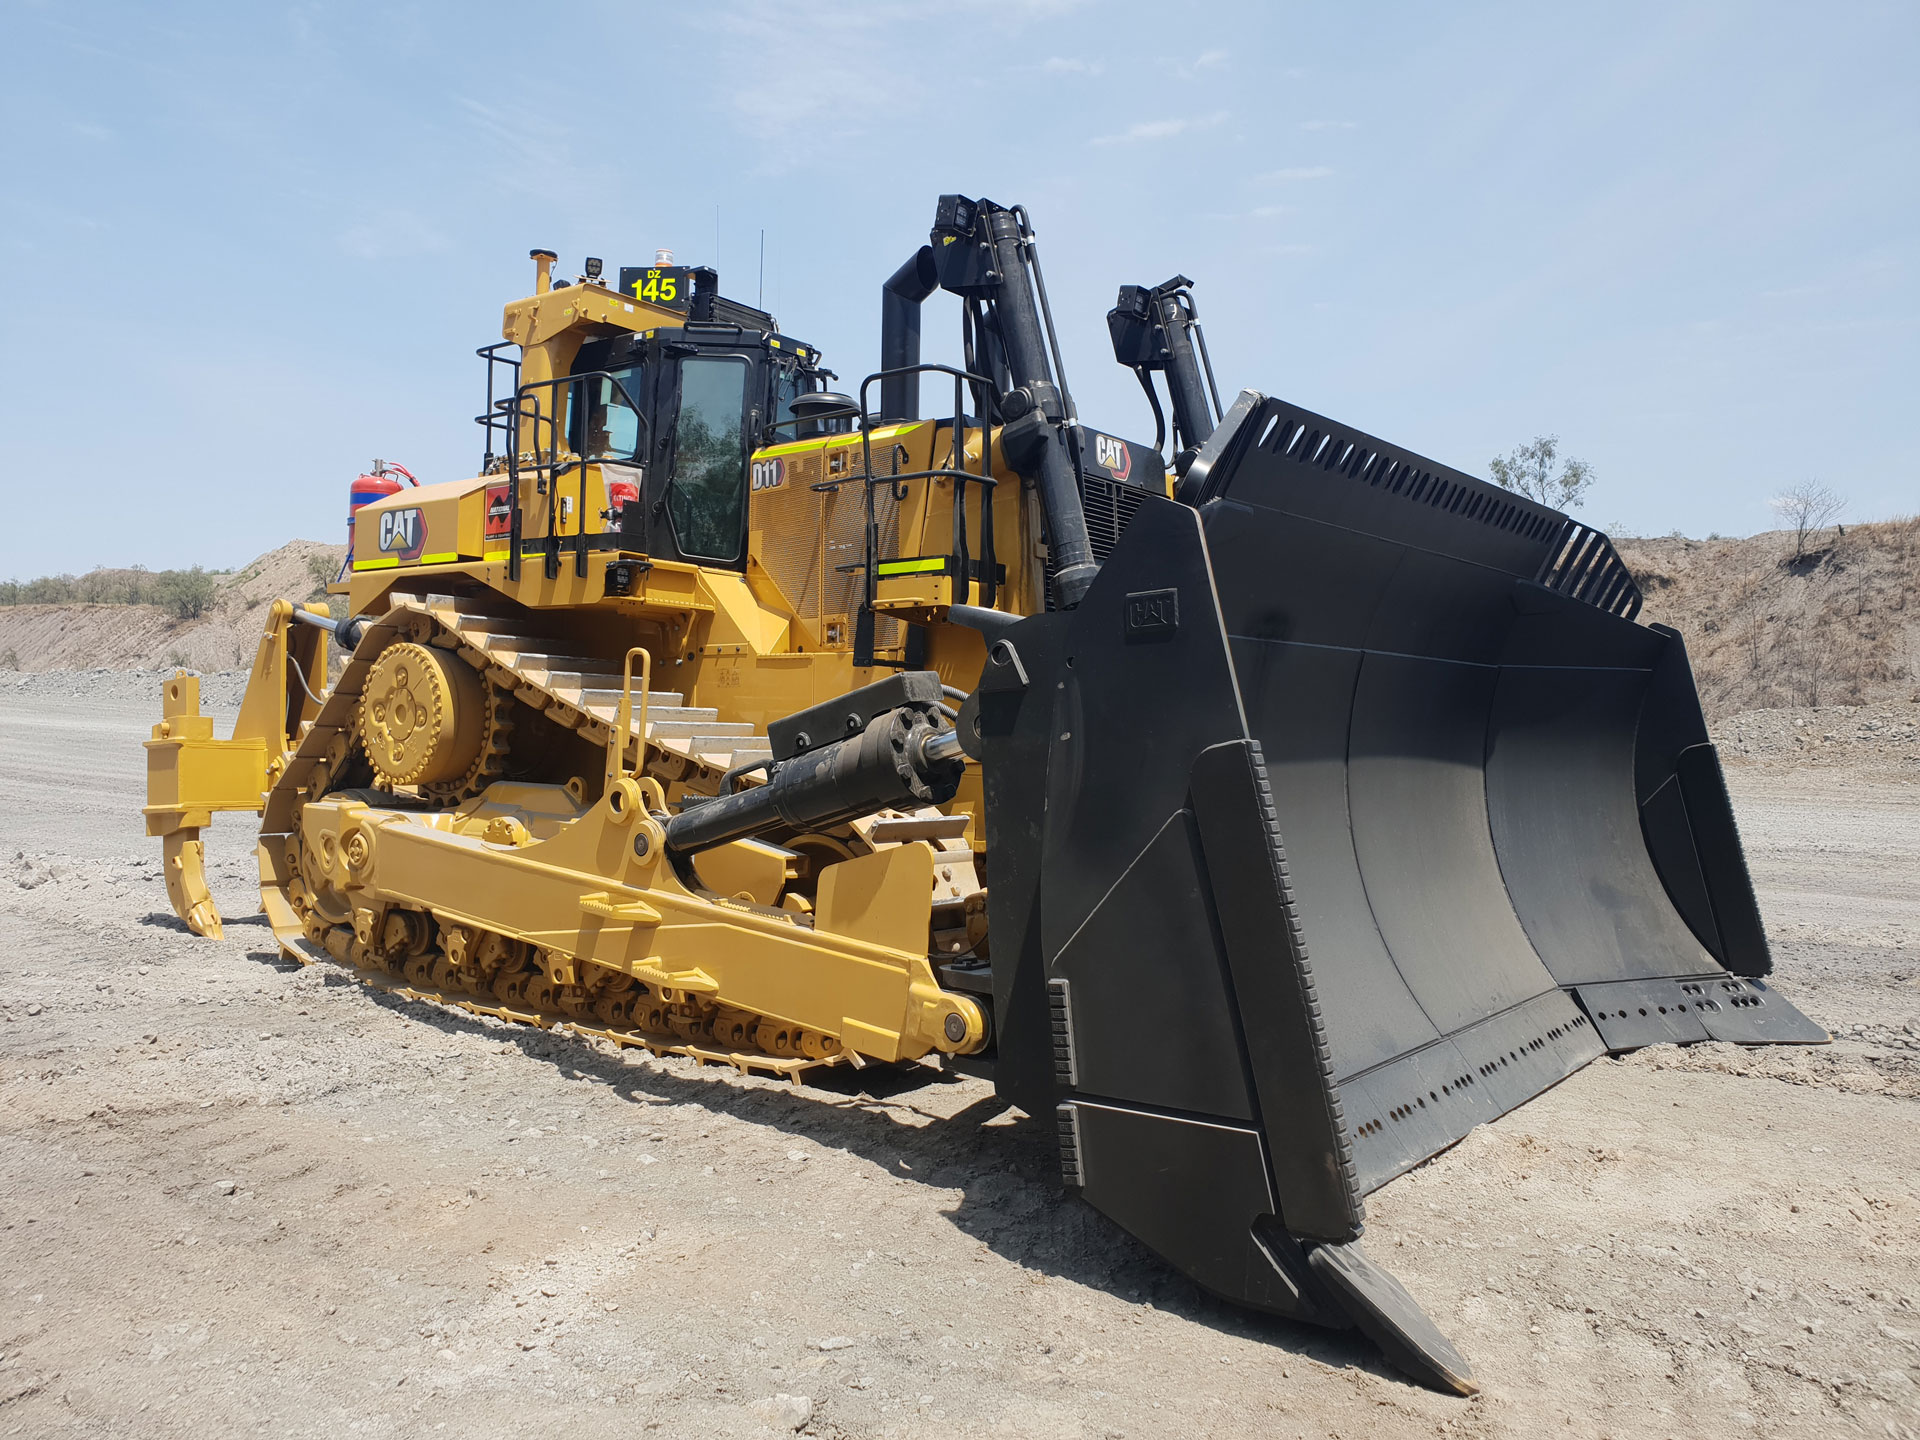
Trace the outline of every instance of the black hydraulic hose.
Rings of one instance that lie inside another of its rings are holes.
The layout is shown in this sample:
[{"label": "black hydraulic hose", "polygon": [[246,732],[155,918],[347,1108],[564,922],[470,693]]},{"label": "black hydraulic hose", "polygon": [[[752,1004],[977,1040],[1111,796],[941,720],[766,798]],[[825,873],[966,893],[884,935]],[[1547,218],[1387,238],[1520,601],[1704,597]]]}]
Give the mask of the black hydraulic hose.
[{"label": "black hydraulic hose", "polygon": [[723,796],[735,793],[739,779],[758,770],[769,770],[772,764],[770,757],[763,757],[729,768],[721,777],[718,788],[718,793]]},{"label": "black hydraulic hose", "polygon": [[1055,379],[1059,387],[1065,408],[1065,418],[1070,423],[1077,423],[1077,413],[1064,372],[1064,363],[1059,346],[1037,251],[1037,241],[1025,206],[1015,205],[1011,212],[1018,220],[1022,249],[1029,264],[1052,359]]},{"label": "black hydraulic hose", "polygon": [[316,707],[324,707],[324,699],[313,691],[306,678],[303,667],[290,653],[286,658],[287,664],[298,681],[301,688]]},{"label": "black hydraulic hose", "polygon": [[1154,451],[1164,453],[1166,436],[1166,418],[1156,391],[1152,383],[1149,369],[1143,365],[1131,366],[1148,399],[1156,424]]}]

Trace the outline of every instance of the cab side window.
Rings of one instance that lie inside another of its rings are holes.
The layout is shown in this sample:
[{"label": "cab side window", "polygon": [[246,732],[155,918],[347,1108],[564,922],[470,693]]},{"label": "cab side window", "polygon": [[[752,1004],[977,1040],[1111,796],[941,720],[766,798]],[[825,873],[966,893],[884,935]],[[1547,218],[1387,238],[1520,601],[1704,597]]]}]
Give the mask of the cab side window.
[{"label": "cab side window", "polygon": [[644,373],[642,367],[634,364],[617,372],[618,387],[606,375],[586,380],[571,438],[574,447],[585,459],[637,463],[642,439],[641,418],[628,402],[644,403]]},{"label": "cab side window", "polygon": [[668,491],[668,506],[680,552],[693,558],[732,562],[739,558],[743,537],[746,486],[746,452],[743,417],[748,365],[740,358],[699,356],[682,361],[680,405],[675,430],[674,472]]}]

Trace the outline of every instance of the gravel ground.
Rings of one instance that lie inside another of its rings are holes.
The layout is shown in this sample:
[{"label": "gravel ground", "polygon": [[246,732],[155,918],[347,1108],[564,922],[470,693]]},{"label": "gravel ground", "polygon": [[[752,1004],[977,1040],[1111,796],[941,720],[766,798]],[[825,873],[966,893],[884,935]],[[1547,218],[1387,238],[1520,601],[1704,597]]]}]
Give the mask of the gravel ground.
[{"label": "gravel ground", "polygon": [[1748,711],[1728,718],[1719,728],[1718,739],[1730,768],[1748,765],[1832,768],[1865,772],[1911,785],[1920,785],[1920,702],[1898,701],[1870,705]]},{"label": "gravel ground", "polygon": [[254,909],[247,816],[216,826],[208,850],[229,939],[202,942],[173,920],[140,818],[143,734],[157,712],[157,675],[68,675],[0,686],[0,905],[9,938],[0,982],[0,1434],[545,1435],[1277,1435],[1657,1436],[1920,1435],[1920,793],[1840,768],[1736,769],[1732,780],[1787,994],[1842,1037],[1819,1049],[1659,1048],[1593,1066],[1370,1199],[1369,1245],[1470,1356],[1485,1393],[1461,1402],[1404,1384],[1355,1339],[1252,1317],[1212,1303],[1056,1188],[1045,1135],[975,1080],[930,1070],[800,1089],[587,1046],[369,992],[337,970],[283,962]]}]

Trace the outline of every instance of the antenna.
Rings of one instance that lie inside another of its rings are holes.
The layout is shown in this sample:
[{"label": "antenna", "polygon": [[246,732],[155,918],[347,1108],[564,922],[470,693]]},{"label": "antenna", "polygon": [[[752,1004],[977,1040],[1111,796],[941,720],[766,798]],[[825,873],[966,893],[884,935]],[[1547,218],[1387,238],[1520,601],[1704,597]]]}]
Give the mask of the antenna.
[{"label": "antenna", "polygon": [[716,272],[720,267],[720,207],[715,205],[715,237],[714,268]]},{"label": "antenna", "polygon": [[756,307],[764,311],[765,231],[763,226],[760,234],[758,297]]}]

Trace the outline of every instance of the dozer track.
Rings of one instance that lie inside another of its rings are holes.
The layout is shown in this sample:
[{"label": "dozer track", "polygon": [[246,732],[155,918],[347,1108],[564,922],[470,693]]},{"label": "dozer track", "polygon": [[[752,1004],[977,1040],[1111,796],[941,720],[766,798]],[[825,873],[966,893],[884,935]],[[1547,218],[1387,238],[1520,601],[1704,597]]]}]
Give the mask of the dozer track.
[{"label": "dozer track", "polygon": [[[359,787],[368,769],[359,716],[370,674],[390,645],[412,643],[449,651],[486,681],[489,728],[463,790],[444,788],[434,798],[447,805],[470,798],[499,776],[510,749],[512,720],[494,717],[508,704],[524,708],[602,748],[613,740],[623,688],[621,668],[602,659],[568,653],[535,632],[538,619],[513,616],[484,601],[431,595],[401,599],[370,625],[267,796],[258,850],[264,908],[282,947],[305,963],[338,960],[374,988],[540,1028],[562,1028],[586,1037],[795,1081],[812,1070],[867,1061],[829,1036],[730,1008],[703,1009],[686,997],[663,1002],[660,987],[588,965],[560,966],[571,983],[557,983],[555,965],[532,946],[484,931],[437,927],[427,915],[389,910],[377,935],[318,913],[302,877],[301,811],[309,801],[344,792],[394,804],[419,803],[419,798]],[[634,705],[623,755],[631,765],[645,745],[643,773],[659,782],[711,792],[731,769],[771,757],[768,736],[745,723],[720,721],[716,709],[687,706],[678,692],[649,691],[644,709]],[[880,849],[939,830],[948,865],[973,859],[945,816],[894,812],[852,826],[863,849]]]}]

